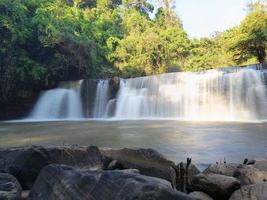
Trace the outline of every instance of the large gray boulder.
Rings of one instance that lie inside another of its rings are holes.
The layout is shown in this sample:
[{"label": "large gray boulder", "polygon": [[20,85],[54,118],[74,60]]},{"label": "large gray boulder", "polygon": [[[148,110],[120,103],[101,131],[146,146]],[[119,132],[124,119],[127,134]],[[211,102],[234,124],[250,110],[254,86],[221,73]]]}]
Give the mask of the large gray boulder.
[{"label": "large gray boulder", "polygon": [[165,180],[133,173],[121,172],[119,170],[105,171],[85,171],[64,165],[56,165],[52,164],[43,168],[43,169],[37,179],[29,195],[29,200],[84,200],[149,200],[147,199],[156,200],[193,200],[190,196],[176,191],[172,189],[170,183]]},{"label": "large gray boulder", "polygon": [[48,155],[50,163],[61,164],[69,165],[70,166],[93,170],[94,169],[102,169],[103,167],[102,156],[100,150],[95,146],[67,146],[69,147],[64,146],[62,147],[48,147],[46,148],[46,152]]},{"label": "large gray boulder", "polygon": [[234,177],[235,177],[240,181],[241,185],[248,185],[252,184],[263,183],[267,181],[267,171],[260,170],[260,169],[255,167],[252,165],[243,165],[242,167],[238,168],[235,172]]},{"label": "large gray boulder", "polygon": [[238,190],[234,192],[230,199],[231,200],[266,200],[267,198],[267,183],[262,183],[258,184],[250,185],[243,186]]},{"label": "large gray boulder", "polygon": [[0,173],[0,199],[3,200],[20,200],[21,198],[21,192],[22,190],[20,185],[14,176],[11,175],[6,173]]},{"label": "large gray boulder", "polygon": [[213,164],[208,167],[208,168],[203,171],[203,173],[211,173],[224,175],[229,176],[234,176],[234,174],[237,169],[240,165],[241,164],[233,163],[219,163],[217,164]]},{"label": "large gray boulder", "polygon": [[141,174],[161,178],[167,180],[174,186],[176,185],[176,179],[175,164],[171,161],[170,161],[165,158],[159,153],[152,149],[132,149],[124,148],[122,149],[101,149],[101,152],[107,164],[112,161],[115,160],[121,167],[125,169],[129,168],[138,169]]},{"label": "large gray boulder", "polygon": [[267,160],[266,159],[262,159],[260,160],[255,160],[254,164],[252,166],[260,170],[261,171],[267,171]]},{"label": "large gray boulder", "polygon": [[[196,164],[191,163],[188,168],[188,173],[187,171],[188,175],[188,179],[191,184],[191,182],[192,180],[194,176],[195,176],[201,173],[200,169],[195,165]],[[186,164],[184,164],[184,168],[186,168]]]},{"label": "large gray boulder", "polygon": [[192,189],[195,191],[201,191],[207,194],[213,198],[217,200],[225,200],[229,198],[234,191],[240,188],[240,184],[238,180],[233,177],[223,175],[215,174],[204,174],[202,173],[195,176],[192,181]]},{"label": "large gray boulder", "polygon": [[30,189],[42,168],[47,165],[51,163],[62,164],[66,164],[72,166],[88,169],[96,168],[102,168],[102,157],[100,152],[97,147],[89,146],[91,147],[81,147],[75,146],[65,147],[47,147],[33,146],[31,147],[16,148],[6,149],[0,150],[0,171],[4,171],[13,175],[17,178],[21,185],[23,189]]}]

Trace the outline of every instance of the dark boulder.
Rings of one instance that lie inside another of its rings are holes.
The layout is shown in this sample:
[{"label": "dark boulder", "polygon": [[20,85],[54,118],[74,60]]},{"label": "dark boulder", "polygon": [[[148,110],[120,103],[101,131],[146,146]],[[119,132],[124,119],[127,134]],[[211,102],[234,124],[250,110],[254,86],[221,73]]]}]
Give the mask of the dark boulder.
[{"label": "dark boulder", "polygon": [[27,200],[27,199],[29,195],[30,190],[23,190],[21,194],[22,200]]},{"label": "dark boulder", "polygon": [[123,169],[124,169],[121,163],[120,163],[116,160],[114,160],[110,162],[107,167],[108,170]]},{"label": "dark boulder", "polygon": [[240,184],[238,180],[233,177],[223,175],[215,174],[200,174],[196,176],[195,176],[192,181],[192,189],[195,191],[201,191],[207,194],[213,198],[217,200],[225,200],[229,198],[234,191],[240,188]]},{"label": "dark boulder", "polygon": [[197,191],[193,192],[192,192],[188,195],[192,196],[195,200],[212,200],[214,199],[210,197],[210,196],[203,192]]},{"label": "dark boulder", "polygon": [[17,178],[21,185],[23,189],[29,189],[32,185],[39,173],[41,169],[45,166],[49,164],[49,160],[44,148],[40,147],[33,147],[31,148],[13,149],[1,151],[0,153],[0,157],[1,163],[0,168],[11,174]]},{"label": "dark boulder", "polygon": [[175,168],[177,177],[176,178],[176,184],[177,182],[176,188],[181,191],[185,191],[189,192],[192,191],[191,183],[194,176],[202,172],[200,170],[195,164],[191,163],[191,160],[190,161],[190,163],[182,163],[178,164]]},{"label": "dark boulder", "polygon": [[190,184],[192,180],[194,176],[195,176],[200,173],[202,172],[200,170],[195,164],[191,163],[188,168],[188,173],[187,171],[188,175],[188,177]]},{"label": "dark boulder", "polygon": [[160,178],[167,180],[172,183],[173,186],[177,185],[176,184],[176,179],[175,164],[171,161],[170,161],[165,158],[160,154],[154,150],[152,149],[132,149],[125,148],[121,149],[101,149],[101,152],[104,158],[106,163],[108,163],[114,160],[117,160],[124,169],[131,169],[131,168],[139,170],[141,174]]},{"label": "dark boulder", "polygon": [[21,192],[22,190],[20,185],[14,176],[11,175],[6,173],[0,173],[0,199],[3,200],[20,200],[21,198]]},{"label": "dark boulder", "polygon": [[259,184],[258,184],[242,186],[239,190],[235,191],[229,200],[266,200],[267,198],[267,183],[261,183]]},{"label": "dark boulder", "polygon": [[76,146],[66,147],[45,147],[34,146],[30,147],[19,148],[0,150],[0,170],[4,171],[13,175],[17,178],[21,185],[23,189],[30,189],[32,185],[37,177],[40,171],[43,167],[52,163],[61,164],[66,164],[72,166],[84,168],[89,169],[97,168],[102,168],[102,157],[100,152],[97,147],[80,147]]},{"label": "dark boulder", "polygon": [[122,172],[120,170],[104,171],[85,171],[62,165],[56,165],[52,164],[44,168],[43,169],[37,179],[29,195],[29,200],[76,200],[132,200],[193,200],[190,196],[176,191],[172,189],[170,183],[162,179],[145,176],[138,174]]},{"label": "dark boulder", "polygon": [[125,169],[121,170],[118,171],[126,173],[131,173],[140,174],[140,171],[137,169]]}]

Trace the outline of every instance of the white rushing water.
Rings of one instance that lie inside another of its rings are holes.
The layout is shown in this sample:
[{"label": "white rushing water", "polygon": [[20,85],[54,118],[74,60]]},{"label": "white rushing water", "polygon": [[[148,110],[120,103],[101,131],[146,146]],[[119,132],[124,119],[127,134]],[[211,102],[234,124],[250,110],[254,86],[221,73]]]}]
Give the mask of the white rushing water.
[{"label": "white rushing water", "polygon": [[[159,75],[135,78],[131,79],[121,79],[119,89],[117,95],[111,89],[110,80],[99,80],[96,87],[94,102],[90,103],[90,116],[94,119],[113,119],[117,120],[132,119],[169,119],[207,121],[254,121],[267,119],[267,91],[266,71],[257,70],[253,67],[245,68],[228,68],[221,70],[211,70],[199,73],[184,72],[170,73]],[[67,82],[57,89],[49,90],[43,93],[34,108],[30,116],[31,120],[72,119],[79,119],[83,117],[80,89],[81,82]]]},{"label": "white rushing water", "polygon": [[100,80],[97,85],[95,100],[94,105],[93,117],[96,118],[103,118],[107,116],[106,113],[106,108],[108,103],[109,93],[109,80]]},{"label": "white rushing water", "polygon": [[262,120],[267,118],[267,106],[266,85],[264,85],[264,75],[263,71],[247,68],[245,69],[230,72],[217,70],[212,70],[201,73],[191,73],[187,72],[173,73],[123,80],[121,82],[117,100],[117,104],[115,114],[115,118],[122,119],[157,118],[171,118],[185,120],[231,121],[254,120]]},{"label": "white rushing water", "polygon": [[70,82],[66,84],[62,84],[60,88],[53,89],[43,92],[28,119],[31,120],[47,120],[70,119],[79,119],[83,117],[82,111],[82,107],[80,95],[80,89],[81,81],[77,82]]}]

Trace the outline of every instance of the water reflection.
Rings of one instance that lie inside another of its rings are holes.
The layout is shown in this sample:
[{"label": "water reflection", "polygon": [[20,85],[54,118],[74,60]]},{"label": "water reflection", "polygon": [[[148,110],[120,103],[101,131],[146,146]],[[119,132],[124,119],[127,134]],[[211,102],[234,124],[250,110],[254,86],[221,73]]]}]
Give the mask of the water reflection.
[{"label": "water reflection", "polygon": [[200,163],[213,163],[217,161],[222,161],[225,157],[228,162],[233,161],[241,161],[247,157],[265,157],[267,154],[267,123],[240,123],[198,122],[160,121],[142,121],[100,121],[46,122],[24,123],[0,123],[0,147],[5,147],[31,145],[68,145],[72,144],[89,145],[95,145],[103,147],[110,147],[149,148],[154,148],[169,158],[177,162],[186,159],[186,157],[192,157],[195,162]]}]

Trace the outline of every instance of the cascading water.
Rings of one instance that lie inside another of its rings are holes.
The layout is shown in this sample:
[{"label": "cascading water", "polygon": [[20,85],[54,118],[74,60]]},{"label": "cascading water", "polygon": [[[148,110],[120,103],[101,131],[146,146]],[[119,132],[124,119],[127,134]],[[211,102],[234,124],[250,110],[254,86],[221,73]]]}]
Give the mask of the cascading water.
[{"label": "cascading water", "polygon": [[187,120],[209,120],[213,121],[217,120],[221,121],[238,120],[261,120],[267,118],[267,105],[266,86],[264,82],[264,75],[263,71],[248,68],[242,69],[235,68],[236,71],[228,69],[226,71],[220,70],[212,70],[201,73],[191,73],[187,72],[163,74],[161,75],[122,80],[120,85],[120,89],[118,94],[115,118],[124,119],[153,118],[171,118]]},{"label": "cascading water", "polygon": [[44,92],[40,97],[38,101],[28,119],[37,120],[46,120],[69,119],[78,119],[83,117],[82,110],[80,95],[80,87],[82,80],[77,82],[71,82],[65,83],[60,85],[60,88],[52,89]]},{"label": "cascading water", "polygon": [[106,114],[106,110],[109,98],[109,80],[100,80],[98,84],[97,85],[95,101],[94,106],[93,117],[96,118],[103,118],[107,116]]},{"label": "cascading water", "polygon": [[[226,68],[222,70],[212,70],[199,73],[183,72],[173,73],[129,79],[121,79],[117,95],[111,80],[99,80],[96,86],[94,84],[89,86],[95,88],[96,95],[91,97],[92,100],[82,105],[92,105],[87,108],[89,112],[86,116],[98,119],[107,119],[111,118],[116,119],[175,119],[188,120],[229,121],[262,120],[267,120],[267,75],[266,70],[257,70],[252,66],[244,68]],[[80,89],[81,82],[68,82],[55,89],[44,92],[31,113],[30,119],[35,120],[68,119],[77,119],[83,117]],[[87,96],[94,93],[94,89]]]}]

